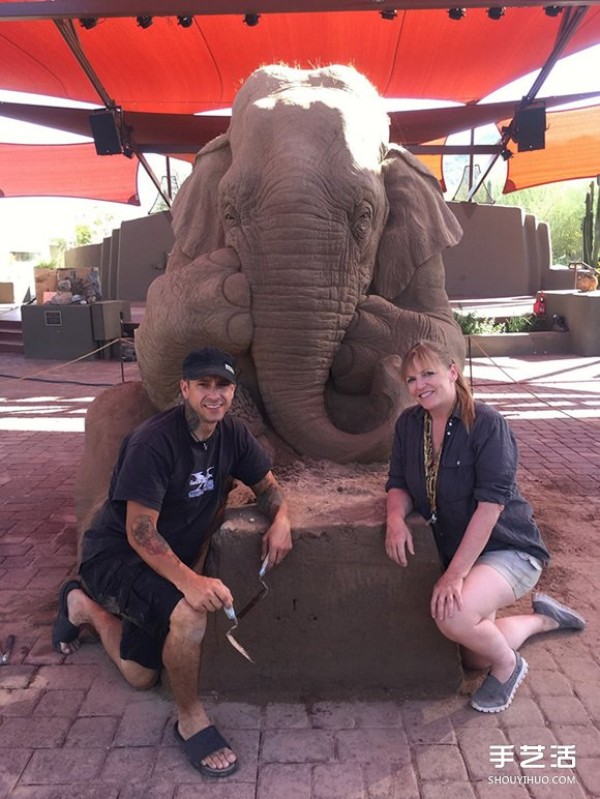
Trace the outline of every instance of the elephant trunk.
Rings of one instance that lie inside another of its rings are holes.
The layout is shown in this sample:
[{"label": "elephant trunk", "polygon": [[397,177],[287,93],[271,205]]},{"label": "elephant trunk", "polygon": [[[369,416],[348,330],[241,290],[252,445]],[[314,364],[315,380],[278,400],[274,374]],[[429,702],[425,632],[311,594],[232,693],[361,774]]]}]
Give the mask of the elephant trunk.
[{"label": "elephant trunk", "polygon": [[[398,409],[394,402],[387,419],[376,428],[364,433],[351,434],[337,428],[328,417],[325,402],[326,388],[333,359],[351,322],[363,289],[358,275],[353,275],[345,261],[345,249],[329,239],[326,253],[316,254],[310,246],[302,245],[300,258],[282,252],[278,257],[274,247],[266,245],[263,250],[269,253],[268,264],[264,262],[248,271],[258,279],[250,278],[254,329],[252,352],[262,399],[272,426],[296,451],[313,458],[325,458],[338,462],[382,460],[389,456],[393,427]],[[391,382],[399,381],[399,358],[390,365]],[[313,268],[317,258],[324,264],[322,268]],[[306,258],[311,258],[311,269],[306,269]]]}]

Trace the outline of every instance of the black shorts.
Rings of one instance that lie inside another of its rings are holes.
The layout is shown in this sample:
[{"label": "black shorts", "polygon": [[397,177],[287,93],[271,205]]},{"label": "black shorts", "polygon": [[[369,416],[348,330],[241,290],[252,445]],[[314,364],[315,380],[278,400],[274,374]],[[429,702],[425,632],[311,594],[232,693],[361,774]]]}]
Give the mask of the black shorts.
[{"label": "black shorts", "polygon": [[120,617],[123,621],[120,648],[121,659],[131,660],[147,668],[157,670],[162,667],[162,651],[169,628],[170,617],[175,607],[184,595],[170,582],[156,573],[135,554],[121,556],[99,556],[81,564],[79,572],[84,588],[94,600],[108,611]]}]

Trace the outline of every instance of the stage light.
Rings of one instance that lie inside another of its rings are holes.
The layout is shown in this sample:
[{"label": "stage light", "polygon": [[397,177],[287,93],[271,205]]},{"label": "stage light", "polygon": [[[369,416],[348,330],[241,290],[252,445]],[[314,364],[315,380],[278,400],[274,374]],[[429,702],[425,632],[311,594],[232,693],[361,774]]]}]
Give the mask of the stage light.
[{"label": "stage light", "polygon": [[137,16],[137,25],[143,29],[149,28],[153,24],[153,20],[151,16]]},{"label": "stage light", "polygon": [[253,27],[259,24],[260,15],[255,13],[246,13],[243,18],[243,22],[250,27]]},{"label": "stage light", "polygon": [[193,22],[193,16],[179,16],[177,17],[178,23],[179,25],[184,28],[188,28],[192,26]]},{"label": "stage light", "polygon": [[466,14],[466,8],[460,8],[456,7],[448,9],[448,15],[450,19],[455,20],[459,20],[463,18]]},{"label": "stage light", "polygon": [[544,7],[544,12],[547,16],[552,17],[556,17],[561,14],[563,10],[563,6],[552,5],[554,6],[548,6]]},{"label": "stage light", "polygon": [[95,18],[83,18],[78,20],[81,27],[87,30],[94,28],[97,24],[98,20]]},{"label": "stage light", "polygon": [[499,20],[504,16],[505,12],[505,7],[490,7],[487,11],[488,17],[493,20]]},{"label": "stage light", "polygon": [[391,21],[395,19],[397,16],[397,11],[394,9],[389,9],[387,10],[382,10],[380,13],[382,19]]}]

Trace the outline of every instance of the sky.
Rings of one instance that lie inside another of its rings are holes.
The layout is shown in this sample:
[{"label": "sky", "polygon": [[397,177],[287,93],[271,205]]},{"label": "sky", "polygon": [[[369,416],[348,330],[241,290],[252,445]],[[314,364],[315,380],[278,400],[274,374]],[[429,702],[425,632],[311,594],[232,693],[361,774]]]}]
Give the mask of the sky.
[{"label": "sky", "polygon": [[[157,193],[149,178],[140,170],[139,194],[142,203],[141,208],[112,203],[58,198],[0,198],[0,238],[4,238],[8,230],[13,240],[25,239],[32,245],[52,237],[68,238],[77,222],[85,222],[101,214],[109,214],[115,219],[115,227],[121,221],[146,215],[155,200]],[[600,92],[600,45],[559,61],[537,95],[543,96],[595,91]],[[0,118],[0,142],[47,143],[66,143],[87,140],[81,137],[50,129],[6,119]],[[519,100],[532,86],[536,73],[532,73],[491,94],[485,101]],[[64,105],[63,99],[50,98],[0,91],[0,100],[17,101],[24,97],[31,102]],[[389,100],[388,109],[404,109],[442,105],[429,100],[417,101]],[[164,173],[164,158],[150,156],[149,160],[159,179]],[[190,168],[185,163],[182,167],[181,180]],[[459,135],[454,142],[462,140]]]}]

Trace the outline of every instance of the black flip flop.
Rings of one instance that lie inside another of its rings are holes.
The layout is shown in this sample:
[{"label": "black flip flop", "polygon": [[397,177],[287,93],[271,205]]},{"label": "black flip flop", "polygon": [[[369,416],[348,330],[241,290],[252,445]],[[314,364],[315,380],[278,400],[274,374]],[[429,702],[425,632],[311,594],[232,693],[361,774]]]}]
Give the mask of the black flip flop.
[{"label": "black flip flop", "polygon": [[201,762],[206,757],[222,749],[231,748],[229,744],[222,736],[214,725],[208,726],[186,740],[180,734],[178,728],[178,722],[174,724],[174,733],[191,765],[202,774],[209,777],[228,777],[237,770],[239,765],[237,760],[224,769],[213,768]]},{"label": "black flip flop", "polygon": [[60,588],[58,611],[57,617],[54,624],[52,636],[52,644],[54,649],[61,654],[65,654],[61,651],[60,643],[71,643],[79,637],[80,628],[69,621],[68,616],[67,598],[69,593],[73,590],[82,588],[78,580],[69,580]]}]

